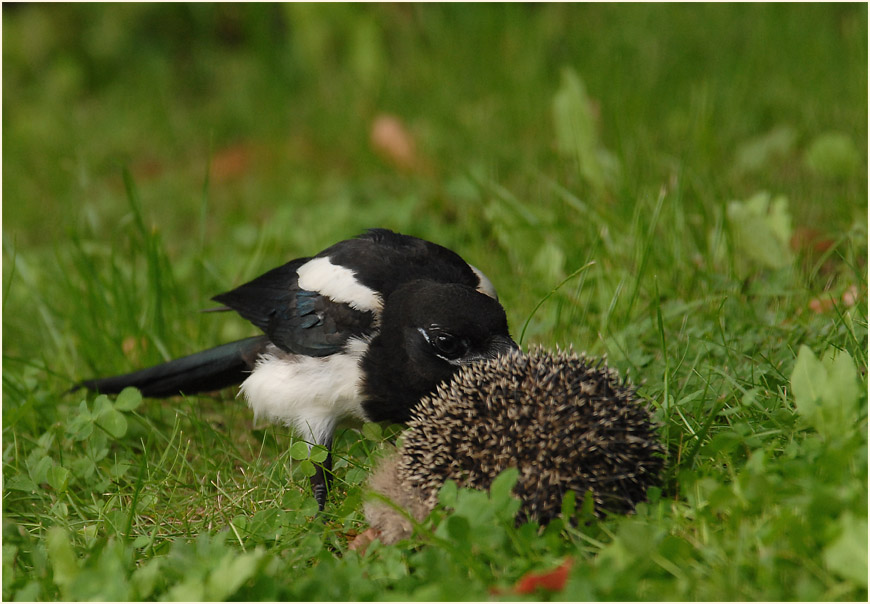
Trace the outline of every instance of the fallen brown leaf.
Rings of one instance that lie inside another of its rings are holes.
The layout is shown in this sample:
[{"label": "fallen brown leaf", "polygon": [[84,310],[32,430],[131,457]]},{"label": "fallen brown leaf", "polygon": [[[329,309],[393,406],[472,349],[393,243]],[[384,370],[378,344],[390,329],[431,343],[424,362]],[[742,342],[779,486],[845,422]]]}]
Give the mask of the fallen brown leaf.
[{"label": "fallen brown leaf", "polygon": [[524,595],[533,594],[536,590],[541,589],[551,591],[561,591],[564,587],[567,581],[573,562],[572,558],[566,558],[564,562],[558,567],[550,571],[540,572],[528,572],[518,580],[511,591],[519,595]]},{"label": "fallen brown leaf", "polygon": [[415,171],[423,166],[417,151],[415,140],[400,118],[387,114],[381,114],[373,121],[370,134],[370,140],[372,147],[377,154],[400,170],[407,171]]},{"label": "fallen brown leaf", "polygon": [[349,544],[348,549],[352,551],[358,551],[360,555],[364,555],[367,548],[372,542],[380,536],[380,533],[377,529],[369,528],[355,537],[353,541]]},{"label": "fallen brown leaf", "polygon": [[820,314],[825,312],[833,308],[834,304],[834,300],[831,298],[815,298],[810,301],[808,305],[811,311]]},{"label": "fallen brown leaf", "polygon": [[833,241],[829,238],[825,237],[821,232],[813,228],[807,227],[799,226],[794,229],[790,242],[790,247],[795,251],[799,252],[803,251],[812,252],[816,254],[821,254],[827,251],[833,245]]},{"label": "fallen brown leaf", "polygon": [[254,150],[252,146],[246,143],[237,143],[219,150],[212,156],[210,170],[212,179],[217,183],[225,182],[237,179],[245,174],[248,170],[251,163]]},{"label": "fallen brown leaf", "polygon": [[851,285],[844,293],[842,297],[843,304],[847,307],[854,306],[857,302],[859,298],[859,293],[858,289],[856,285]]},{"label": "fallen brown leaf", "polygon": [[122,340],[122,350],[125,356],[134,363],[138,363],[143,353],[148,347],[148,343],[147,339],[143,337],[137,338],[132,336],[128,336]]},{"label": "fallen brown leaf", "polygon": [[[831,310],[835,304],[834,298],[829,295],[828,297],[821,297],[812,299],[807,305],[814,313],[822,313]],[[850,307],[855,305],[859,298],[859,292],[857,286],[853,285],[844,292],[841,298],[842,304],[846,307]]]}]

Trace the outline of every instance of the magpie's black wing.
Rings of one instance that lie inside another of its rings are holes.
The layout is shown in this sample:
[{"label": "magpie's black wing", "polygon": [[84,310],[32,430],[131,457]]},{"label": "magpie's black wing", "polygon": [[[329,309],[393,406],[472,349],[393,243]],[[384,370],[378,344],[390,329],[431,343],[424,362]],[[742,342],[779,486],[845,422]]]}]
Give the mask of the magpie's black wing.
[{"label": "magpie's black wing", "polygon": [[385,298],[398,287],[412,280],[424,279],[442,283],[455,283],[465,285],[494,297],[494,290],[486,290],[492,287],[484,275],[465,262],[457,253],[440,245],[415,237],[378,228],[369,230],[358,237],[340,242],[321,252],[316,257],[328,257],[331,263],[347,268],[353,271],[359,283],[372,289]]},{"label": "magpie's black wing", "polygon": [[429,280],[437,282],[462,284],[496,298],[494,288],[486,277],[468,264],[456,253],[442,246],[411,236],[399,234],[385,229],[372,229],[358,237],[338,242],[311,258],[300,258],[270,271],[246,284],[212,299],[234,310],[265,332],[276,346],[289,352],[314,356],[326,356],[340,351],[350,336],[371,335],[384,301],[400,286],[412,280]]},{"label": "magpie's black wing", "polygon": [[366,335],[370,332],[374,319],[373,312],[353,309],[349,304],[336,302],[318,292],[301,289],[297,269],[308,262],[311,258],[301,258],[274,269],[251,281],[228,292],[216,296],[212,299],[229,307],[263,331],[276,346],[288,352],[310,356],[326,356],[339,352],[350,337]]}]

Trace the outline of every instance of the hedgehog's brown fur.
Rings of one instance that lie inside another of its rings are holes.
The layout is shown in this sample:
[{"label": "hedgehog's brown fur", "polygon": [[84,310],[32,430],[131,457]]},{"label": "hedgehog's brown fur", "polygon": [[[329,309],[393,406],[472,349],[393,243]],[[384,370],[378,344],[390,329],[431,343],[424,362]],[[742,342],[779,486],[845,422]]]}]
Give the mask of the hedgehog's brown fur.
[{"label": "hedgehog's brown fur", "polygon": [[[372,487],[407,509],[420,520],[434,507],[440,487],[450,478],[462,486],[485,490],[500,472],[512,466],[520,470],[514,493],[521,501],[520,518],[532,518],[544,523],[559,515],[564,494],[573,489],[579,501],[591,490],[597,512],[630,512],[657,479],[663,463],[662,448],[648,407],[640,402],[633,387],[620,380],[614,369],[571,352],[535,350],[526,354],[511,354],[464,368],[419,404],[397,455],[373,476]],[[371,525],[382,532],[382,540],[391,542],[410,535],[411,527],[405,518],[403,528],[391,532],[401,515],[394,511],[372,521],[383,505],[369,504],[366,511]]]},{"label": "hedgehog's brown fur", "polygon": [[[397,479],[397,467],[401,457],[396,452],[382,460],[369,482],[369,488],[378,493],[419,521],[425,518],[432,509],[420,496],[420,493],[407,484]],[[381,541],[385,543],[393,543],[412,534],[413,525],[406,515],[392,506],[380,500],[374,499],[364,504],[364,512],[371,527],[375,528]]]}]

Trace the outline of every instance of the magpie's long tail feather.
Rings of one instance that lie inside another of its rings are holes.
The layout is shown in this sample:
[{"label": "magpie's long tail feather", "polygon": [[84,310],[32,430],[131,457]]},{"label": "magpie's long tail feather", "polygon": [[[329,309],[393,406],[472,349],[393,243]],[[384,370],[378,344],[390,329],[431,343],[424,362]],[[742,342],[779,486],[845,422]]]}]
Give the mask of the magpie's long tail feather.
[{"label": "magpie's long tail feather", "polygon": [[216,390],[240,383],[246,378],[260,353],[264,351],[269,342],[266,336],[256,336],[223,345],[148,368],[118,376],[85,380],[76,385],[73,390],[84,388],[106,394],[115,394],[129,386],[137,387],[146,397],[166,397],[181,394],[191,394]]}]

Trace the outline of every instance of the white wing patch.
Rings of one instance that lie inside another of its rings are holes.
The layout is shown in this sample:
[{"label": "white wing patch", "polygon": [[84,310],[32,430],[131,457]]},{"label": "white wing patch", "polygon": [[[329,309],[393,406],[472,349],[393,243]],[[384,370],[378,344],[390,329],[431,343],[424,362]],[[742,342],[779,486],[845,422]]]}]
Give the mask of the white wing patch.
[{"label": "white wing patch", "polygon": [[494,286],[484,273],[472,265],[469,265],[472,270],[478,278],[479,282],[477,289],[477,291],[486,295],[498,301],[498,296]]},{"label": "white wing patch", "polygon": [[311,260],[297,269],[299,287],[303,289],[316,292],[329,298],[334,302],[347,304],[356,310],[379,313],[383,305],[383,300],[377,292],[363,285],[357,280],[354,272],[348,268],[332,264],[328,257],[319,257]]},{"label": "white wing patch", "polygon": [[252,374],[242,383],[240,392],[244,395],[256,418],[263,418],[276,423],[281,423],[295,430],[299,437],[324,445],[330,438],[335,428],[343,420],[365,421],[362,405],[360,359],[367,346],[367,341],[351,337],[343,352],[325,357],[311,357],[287,354],[273,347],[257,361]]}]

